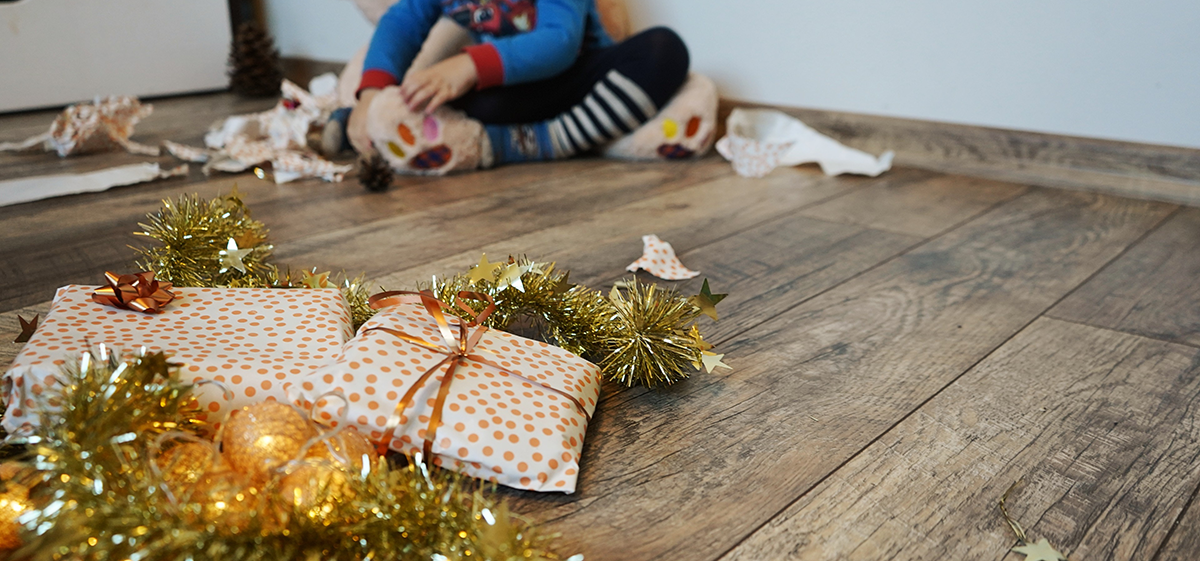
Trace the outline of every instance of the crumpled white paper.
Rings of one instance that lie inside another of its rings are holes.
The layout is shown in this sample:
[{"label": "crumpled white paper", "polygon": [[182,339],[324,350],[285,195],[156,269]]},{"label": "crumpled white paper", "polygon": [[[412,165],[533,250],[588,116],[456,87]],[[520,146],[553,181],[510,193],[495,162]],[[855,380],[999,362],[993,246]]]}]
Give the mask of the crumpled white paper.
[{"label": "crumpled white paper", "polygon": [[259,113],[232,116],[214,124],[205,136],[207,150],[171,142],[164,142],[164,147],[173,155],[186,161],[206,163],[203,170],[207,175],[215,171],[240,172],[266,162],[271,163],[275,183],[284,183],[306,177],[319,177],[327,181],[340,182],[353,166],[335,164],[316,155],[307,147],[307,135],[313,123],[324,122],[338,105],[336,91],[336,76],[330,73],[313,79],[310,83],[312,93],[285,79],[281,85],[282,99],[273,109]]},{"label": "crumpled white paper", "polygon": [[826,175],[833,176],[848,173],[872,176],[877,176],[891,167],[894,154],[891,150],[877,158],[865,152],[848,147],[816,131],[797,119],[779,111],[766,109],[738,109],[732,111],[727,121],[727,135],[718,141],[716,147],[719,153],[732,163],[736,173],[746,177],[763,177],[776,167],[818,162]]},{"label": "crumpled white paper", "polygon": [[48,131],[19,142],[0,143],[0,151],[25,151],[41,147],[47,151],[56,151],[60,157],[76,154],[108,150],[119,147],[132,153],[153,156],[159,155],[159,149],[129,140],[136,123],[151,114],[153,107],[148,104],[143,104],[134,96],[112,96],[103,98],[97,97],[93,102],[72,105],[63,110],[52,123]]},{"label": "crumpled white paper", "polygon": [[162,170],[158,163],[141,163],[113,167],[92,172],[75,174],[61,174],[21,178],[0,182],[0,206],[71,194],[100,191],[114,187],[179,176],[186,176],[189,168],[186,164],[167,170]]},{"label": "crumpled white paper", "polygon": [[643,256],[634,262],[627,266],[627,271],[636,272],[639,268],[659,278],[667,280],[681,280],[693,278],[700,274],[685,267],[676,255],[675,251],[669,243],[660,239],[655,235],[651,234],[642,236],[644,248]]}]

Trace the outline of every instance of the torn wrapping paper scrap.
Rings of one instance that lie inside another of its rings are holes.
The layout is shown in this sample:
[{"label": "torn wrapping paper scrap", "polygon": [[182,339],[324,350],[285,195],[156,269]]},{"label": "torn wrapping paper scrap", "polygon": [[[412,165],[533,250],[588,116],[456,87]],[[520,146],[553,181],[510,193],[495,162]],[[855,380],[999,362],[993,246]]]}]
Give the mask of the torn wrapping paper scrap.
[{"label": "torn wrapping paper scrap", "polygon": [[154,156],[160,155],[158,148],[138,143],[130,140],[137,122],[151,114],[153,106],[141,103],[136,97],[122,96],[112,96],[103,98],[97,97],[94,102],[72,105],[63,110],[56,118],[48,131],[20,142],[0,143],[0,151],[22,151],[31,150],[41,146],[44,150],[57,152],[60,157],[76,154],[109,150],[119,147],[131,153]]},{"label": "torn wrapping paper scrap", "polygon": [[305,177],[318,177],[330,182],[340,182],[354,166],[335,164],[316,155],[307,147],[307,135],[313,124],[328,118],[329,113],[337,106],[335,90],[328,82],[331,76],[322,76],[312,81],[313,88],[319,88],[323,95],[315,96],[289,81],[284,80],[281,87],[283,97],[275,107],[265,112],[229,117],[213,125],[205,137],[206,149],[164,141],[164,146],[170,154],[184,160],[204,164],[203,173],[210,174],[216,171],[237,173],[268,162],[272,165],[275,183],[284,183]]},{"label": "torn wrapping paper scrap", "polygon": [[676,255],[672,246],[667,242],[661,240],[654,234],[642,236],[644,248],[643,256],[625,268],[632,272],[642,269],[659,278],[667,280],[681,280],[693,278],[700,274],[685,267]]},{"label": "torn wrapping paper scrap", "polygon": [[307,137],[310,127],[328,116],[337,106],[336,99],[330,95],[317,97],[290,81],[284,80],[281,86],[281,100],[271,109],[260,113],[232,116],[216,123],[205,136],[205,145],[211,149],[220,149],[239,141],[257,141],[266,140],[273,149],[307,150]]},{"label": "torn wrapping paper scrap", "polygon": [[818,163],[826,175],[832,176],[849,173],[875,177],[890,168],[895,153],[888,151],[877,158],[865,152],[845,146],[807,126],[802,122],[780,111],[760,109],[739,109],[732,110],[727,122],[728,134],[717,143],[717,151],[733,164],[735,171],[740,175],[748,177],[762,177],[776,167]]},{"label": "torn wrapping paper scrap", "polygon": [[180,176],[187,176],[189,167],[185,164],[163,171],[157,163],[142,163],[114,167],[97,171],[77,174],[62,174],[22,178],[0,182],[0,206],[3,206],[64,195],[101,191],[114,187]]},{"label": "torn wrapping paper scrap", "polygon": [[193,147],[173,142],[168,140],[162,143],[167,152],[176,157],[182,160],[195,163],[202,163],[207,162],[209,158],[209,154],[207,150]]}]

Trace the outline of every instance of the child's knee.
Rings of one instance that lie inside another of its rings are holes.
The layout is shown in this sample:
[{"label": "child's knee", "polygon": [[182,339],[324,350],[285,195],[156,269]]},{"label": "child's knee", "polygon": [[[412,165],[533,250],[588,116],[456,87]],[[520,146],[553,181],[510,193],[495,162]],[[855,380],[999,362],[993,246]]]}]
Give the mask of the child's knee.
[{"label": "child's knee", "polygon": [[670,28],[664,27],[655,27],[644,31],[634,38],[640,43],[637,49],[653,66],[653,71],[656,76],[665,83],[670,85],[672,91],[681,87],[687,77],[690,61],[688,50],[682,38]]}]

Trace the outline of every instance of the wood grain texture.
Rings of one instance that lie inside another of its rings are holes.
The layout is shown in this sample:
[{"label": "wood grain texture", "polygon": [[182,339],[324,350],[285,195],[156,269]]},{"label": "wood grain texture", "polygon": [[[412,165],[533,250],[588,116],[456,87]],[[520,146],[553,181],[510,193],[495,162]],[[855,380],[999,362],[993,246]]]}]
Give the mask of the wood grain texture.
[{"label": "wood grain texture", "polygon": [[932,174],[925,180],[880,182],[851,194],[805,210],[803,215],[821,219],[869,226],[878,229],[925,237],[933,236],[986,209],[1000,200],[1014,196],[1021,192],[1021,188],[1013,184],[960,176]]},{"label": "wood grain texture", "polygon": [[[401,221],[423,216],[449,220],[446,208],[492,208],[492,216],[505,211],[494,202],[498,196],[521,200],[544,189],[548,182],[570,183],[574,189],[586,190],[588,183],[578,181],[577,175],[594,172],[611,174],[632,165],[594,160],[580,160],[551,170],[534,166],[511,166],[474,176],[460,175],[433,182],[431,178],[402,178],[401,187],[381,194],[367,192],[353,180],[338,184],[310,181],[276,185],[245,174],[186,185],[150,184],[107,193],[68,197],[60,205],[48,200],[24,213],[15,211],[7,217],[0,208],[0,224],[7,225],[0,234],[0,282],[11,283],[0,299],[0,310],[45,300],[57,286],[73,282],[92,283],[106,271],[132,268],[135,253],[128,245],[143,246],[146,241],[130,234],[147,213],[159,210],[162,198],[193,192],[207,198],[230,192],[235,185],[256,218],[266,223],[279,253],[287,252],[291,241],[311,240],[317,232],[334,232],[386,219]],[[684,169],[668,165],[639,167],[642,178],[671,178],[649,189],[646,183],[630,183],[624,191],[608,193],[615,204],[687,184],[725,171],[710,163]],[[277,262],[302,268],[319,266],[335,270],[369,270],[345,259],[329,258],[325,261],[294,260],[278,257]],[[351,245],[344,252],[382,265],[368,244]],[[391,241],[411,239],[410,232]]]},{"label": "wood grain texture", "polygon": [[1200,488],[1196,489],[1190,497],[1188,507],[1170,531],[1166,542],[1151,561],[1193,561],[1200,550],[1200,508],[1197,504],[1196,498],[1200,493]]},{"label": "wood grain texture", "polygon": [[518,507],[563,534],[569,550],[587,551],[589,559],[713,559],[729,549],[1018,331],[1170,212],[1168,205],[1035,189],[931,242],[856,277],[735,337],[720,347],[734,371],[724,378],[702,377],[661,392],[624,395],[602,407],[589,431],[579,493],[573,497],[521,500]]},{"label": "wood grain texture", "polygon": [[[767,559],[1022,559],[1017,554],[1005,555],[1016,539],[997,512],[996,501],[1015,480],[1025,480],[1009,500],[1010,511],[1034,540],[1044,537],[1071,558],[1093,561],[1151,559],[1200,479],[1200,433],[1195,412],[1200,399],[1200,350],[1052,319],[1039,319],[812,490],[724,558],[729,561]],[[1138,478],[1120,477],[1135,471]]]},{"label": "wood grain texture", "polygon": [[1049,312],[1050,316],[1193,345],[1200,345],[1200,209],[1187,208],[1182,210],[1144,240]]},{"label": "wood grain texture", "polygon": [[[943,172],[1035,185],[1092,191],[1200,206],[1200,149],[1162,146],[1032,132],[803,108],[771,107],[791,114],[815,129],[850,146],[875,154],[893,149],[896,164]],[[733,107],[765,107],[758,104],[722,99],[720,115],[722,120]]]},{"label": "wood grain texture", "polygon": [[[164,181],[0,209],[0,364],[15,356],[16,314],[44,313],[56,287],[71,282],[95,282],[104,269],[129,267],[129,231],[164,198],[192,191],[210,198],[238,183],[242,198],[268,227],[281,265],[370,273],[374,283],[397,289],[469,267],[484,250],[495,260],[513,253],[560,263],[577,283],[608,288],[641,253],[640,235],[654,233],[673,244],[684,263],[702,277],[662,285],[693,293],[707,277],[717,292],[729,292],[717,324],[702,319],[707,337],[735,370],[705,374],[657,391],[606,384],[585,444],[579,491],[573,496],[500,490],[518,512],[562,535],[560,550],[594,560],[755,558],[1001,558],[1012,541],[990,506],[1012,479],[1025,475],[1028,483],[1013,498],[1013,511],[1036,537],[1047,536],[1078,559],[1150,559],[1157,550],[1161,559],[1191,559],[1200,533],[1200,506],[1184,507],[1200,485],[1193,403],[1199,390],[1193,332],[1196,213],[1165,204],[1043,189],[899,167],[877,178],[826,177],[812,166],[778,170],[763,180],[738,178],[716,157],[687,163],[627,163],[590,159],[517,166],[440,178],[403,178],[387,194],[368,193],[355,183],[307,181],[279,186],[243,175]],[[245,108],[230,95],[165,100],[138,134],[197,142],[210,121]],[[23,156],[23,170],[0,165],[0,176],[40,173],[55,166],[114,166],[124,155],[88,157]],[[43,115],[0,116],[0,139],[19,138],[9,122],[37,132],[50,121]],[[967,159],[977,145],[931,132],[924,142]],[[1191,165],[1168,149],[1164,165],[1180,175]],[[1028,158],[1061,156],[1061,147]]]}]

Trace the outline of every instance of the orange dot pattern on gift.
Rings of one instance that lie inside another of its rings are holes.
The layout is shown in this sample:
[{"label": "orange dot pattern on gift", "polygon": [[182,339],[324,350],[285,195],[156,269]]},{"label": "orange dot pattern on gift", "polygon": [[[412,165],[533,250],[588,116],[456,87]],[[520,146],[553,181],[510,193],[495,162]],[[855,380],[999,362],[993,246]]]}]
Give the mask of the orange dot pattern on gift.
[{"label": "orange dot pattern on gift", "polygon": [[266,399],[284,400],[288,383],[327,363],[351,335],[349,310],[339,289],[233,289],[175,288],[176,299],[155,316],[94,303],[90,297],[95,287],[72,285],[60,288],[45,320],[17,357],[6,375],[11,382],[10,405],[2,424],[10,433],[37,422],[34,407],[38,398],[53,386],[53,379],[61,366],[91,345],[107,344],[110,348],[132,350],[144,346],[150,351],[169,351],[173,362],[182,363],[181,378],[187,382],[210,380],[220,383],[197,388],[196,396],[209,421],[219,423],[231,410]]},{"label": "orange dot pattern on gift", "polygon": [[[453,371],[432,450],[434,464],[508,486],[530,490],[574,492],[587,420],[598,401],[600,372],[596,366],[560,348],[496,330],[486,330],[477,341],[475,354],[487,357],[486,362],[466,359]],[[442,365],[447,355],[393,334],[397,332],[428,342],[444,343],[438,326],[422,304],[402,303],[381,309],[345,347],[336,361],[293,385],[289,396],[304,407],[315,406],[319,420],[333,427],[348,423],[374,440],[387,439],[393,414],[400,410],[395,437],[388,442],[390,449],[411,454],[425,450],[427,434],[447,368]],[[320,397],[331,391],[347,397],[344,416],[340,400]],[[400,408],[401,399],[416,385],[413,404]],[[453,330],[458,332],[459,318],[446,318]],[[437,367],[436,371],[421,384],[422,375]]]}]

